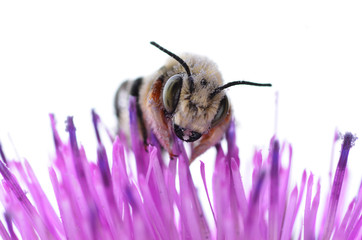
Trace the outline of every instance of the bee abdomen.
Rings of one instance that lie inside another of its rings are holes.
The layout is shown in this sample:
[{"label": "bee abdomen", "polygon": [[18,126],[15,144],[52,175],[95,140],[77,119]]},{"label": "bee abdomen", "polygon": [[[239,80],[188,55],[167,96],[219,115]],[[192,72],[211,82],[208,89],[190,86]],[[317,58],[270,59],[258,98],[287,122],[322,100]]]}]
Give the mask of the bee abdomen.
[{"label": "bee abdomen", "polygon": [[129,100],[129,96],[135,96],[138,102],[139,95],[139,91],[142,84],[142,78],[140,77],[133,81],[129,80],[123,82],[118,89],[116,93],[114,101],[115,113],[120,120],[121,120],[123,112],[127,112],[128,113]]},{"label": "bee abdomen", "polygon": [[127,80],[122,83],[116,92],[114,100],[115,115],[116,113],[117,118],[121,118],[121,112],[125,110],[128,106],[129,96],[132,83],[131,81]]},{"label": "bee abdomen", "polygon": [[143,137],[144,143],[146,143],[147,135],[146,127],[145,126],[142,112],[139,103],[139,93],[143,82],[143,78],[141,77],[133,81],[127,80],[129,81],[124,81],[118,89],[116,93],[114,104],[115,104],[115,112],[119,120],[118,126],[118,130],[123,132],[129,138],[129,96],[133,96],[136,97],[137,105],[137,115],[138,123],[142,137]]},{"label": "bee abdomen", "polygon": [[139,96],[140,87],[142,86],[143,78],[140,77],[133,81],[130,91],[130,95],[134,96],[138,98]]}]

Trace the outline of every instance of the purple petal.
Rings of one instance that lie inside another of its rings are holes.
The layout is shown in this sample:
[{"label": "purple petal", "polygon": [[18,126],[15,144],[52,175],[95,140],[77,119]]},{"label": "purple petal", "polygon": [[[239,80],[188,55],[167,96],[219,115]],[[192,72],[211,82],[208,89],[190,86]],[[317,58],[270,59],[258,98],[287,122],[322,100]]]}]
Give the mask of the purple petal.
[{"label": "purple petal", "polygon": [[[358,219],[362,211],[362,183],[360,186],[358,195],[354,205],[353,206],[354,201],[349,205],[351,206],[352,204],[353,208],[351,214],[351,216],[349,220],[348,225],[345,229],[345,233],[347,237],[348,236],[350,235],[352,230],[357,224]],[[350,213],[348,211],[346,215]],[[347,216],[346,219],[348,219]],[[340,228],[343,229],[343,227]]]},{"label": "purple petal", "polygon": [[8,227],[9,232],[11,237],[11,239],[17,240],[18,239],[13,229],[13,226],[10,214],[6,212],[5,211],[4,217],[5,215],[5,220]]},{"label": "purple petal", "polygon": [[236,141],[235,124],[235,120],[233,119],[230,124],[227,130],[226,135],[228,149],[228,153],[227,154],[229,158],[233,157],[238,166],[240,165],[240,161],[238,152],[239,152],[238,148],[236,145]]},{"label": "purple petal", "polygon": [[108,160],[105,148],[102,143],[99,132],[98,128],[98,124],[100,120],[99,116],[97,114],[93,109],[92,111],[92,116],[93,124],[95,131],[98,144],[97,155],[97,161],[102,177],[103,182],[106,187],[108,187],[112,188],[112,186],[111,180],[112,182],[111,175]]},{"label": "purple petal", "polygon": [[307,193],[305,209],[304,218],[304,238],[307,239],[315,239],[315,227],[316,217],[318,209],[320,198],[320,181],[318,181],[317,186],[317,190],[313,199],[312,205],[311,202],[311,195],[313,184],[313,175],[311,174],[308,180],[307,189]]},{"label": "purple petal", "polygon": [[135,97],[130,97],[129,116],[130,114],[130,128],[131,136],[132,148],[133,152],[135,155],[137,170],[137,174],[140,175],[144,175],[145,177],[148,167],[148,160],[143,143],[139,138],[140,134],[138,129],[137,110],[137,106],[136,108],[137,103]]},{"label": "purple petal", "polygon": [[261,239],[266,238],[266,235],[262,234],[259,228],[260,209],[259,203],[261,195],[261,192],[265,179],[266,174],[263,170],[260,174],[256,184],[254,186],[251,192],[251,196],[250,197],[248,210],[247,219],[245,226],[246,229],[249,229],[244,233],[247,235],[245,235],[247,239],[252,237],[256,239]]},{"label": "purple petal", "polygon": [[294,223],[293,218],[295,212],[297,207],[298,190],[297,187],[295,187],[292,192],[287,206],[286,205],[287,209],[285,215],[283,229],[282,227],[282,232],[281,239],[290,239]]},{"label": "purple petal", "polygon": [[335,233],[333,237],[336,239],[346,239],[350,232],[349,233],[345,232],[346,228],[347,225],[351,215],[354,207],[355,205],[355,200],[353,200],[350,204],[344,217],[338,229]]},{"label": "purple petal", "polygon": [[351,233],[348,238],[350,240],[357,239],[361,239],[362,231],[362,216],[360,216],[353,229]]},{"label": "purple petal", "polygon": [[329,239],[332,233],[334,227],[336,214],[342,186],[348,158],[349,151],[353,144],[356,138],[350,133],[346,133],[344,136],[342,145],[341,154],[336,171],[332,188],[329,201],[329,206],[326,219],[326,224],[324,230],[323,239]]},{"label": "purple petal", "polygon": [[269,239],[279,239],[280,235],[280,229],[278,217],[279,211],[278,207],[279,183],[279,143],[276,139],[273,144],[272,157],[272,161],[270,175],[271,178],[270,183],[270,201],[269,224]]},{"label": "purple petal", "polygon": [[4,153],[1,142],[0,143],[0,153],[1,161],[3,161],[6,166],[8,165],[7,162],[7,160]]},{"label": "purple petal", "polygon": [[[300,183],[290,190],[290,181],[292,150],[291,146],[283,143],[281,149],[275,137],[271,140],[271,150],[264,160],[260,150],[255,150],[253,161],[251,191],[245,191],[251,187],[245,185],[240,173],[239,151],[236,142],[235,125],[233,119],[226,133],[227,149],[225,153],[221,143],[216,144],[217,154],[212,179],[212,190],[210,193],[206,184],[205,165],[201,162],[200,171],[208,203],[202,207],[189,167],[189,161],[183,142],[175,138],[172,150],[179,155],[168,161],[164,161],[161,148],[152,132],[148,140],[153,146],[145,146],[139,133],[135,98],[130,98],[130,120],[132,151],[130,152],[126,139],[121,135],[114,137],[111,170],[106,150],[101,138],[100,129],[109,133],[102,124],[98,115],[92,110],[92,117],[98,145],[97,152],[97,164],[88,160],[83,147],[78,145],[73,119],[69,116],[66,129],[69,133],[69,143],[63,143],[56,129],[54,116],[50,115],[56,154],[53,166],[48,169],[56,199],[60,217],[55,212],[40,185],[27,161],[23,164],[8,160],[0,148],[0,172],[4,179],[0,188],[0,199],[7,214],[5,218],[8,230],[0,220],[0,236],[4,239],[119,239],[164,239],[284,239],[301,238],[312,239],[322,236],[347,239],[360,239],[362,234],[362,185],[356,198],[349,206],[344,216],[340,212],[337,206],[342,204],[343,194],[341,188],[346,171],[348,152],[354,140],[354,136],[346,134],[329,201],[329,207],[325,210],[320,231],[316,232],[316,218],[319,207],[321,190],[320,182],[313,184],[313,175],[304,172]],[[306,187],[306,199],[303,219],[304,227],[293,237],[293,231],[304,193]],[[213,214],[216,228],[210,227],[206,220],[203,208],[210,208]],[[289,161],[288,166],[283,167],[280,160],[289,148]],[[136,162],[136,169],[130,164],[133,154]],[[26,195],[19,183],[24,183],[28,192]],[[313,189],[316,184],[316,191],[313,196]],[[337,221],[343,217],[340,226]],[[211,203],[210,194],[214,198]]]},{"label": "purple petal", "polygon": [[4,226],[2,222],[0,220],[0,236],[1,236],[3,240],[11,240],[11,238],[16,239],[15,237],[10,237]]},{"label": "purple petal", "polygon": [[245,218],[244,221],[245,222],[247,214],[248,203],[247,202],[245,192],[243,185],[242,179],[240,174],[239,167],[234,159],[232,159],[231,164],[231,168],[233,180],[233,184],[235,189],[236,194],[236,198],[237,198],[241,216],[243,217],[241,218]]},{"label": "purple petal", "polygon": [[201,160],[200,162],[200,171],[202,178],[204,186],[208,200],[210,208],[212,212],[215,224],[216,224],[216,219],[215,215],[214,210],[211,203],[209,194],[206,182],[205,173],[205,165]]},{"label": "purple petal", "polygon": [[179,156],[179,174],[180,190],[181,212],[180,210],[181,219],[184,224],[182,224],[183,231],[186,237],[192,236],[193,239],[202,239],[209,238],[210,232],[207,225],[204,215],[202,212],[201,207],[196,191],[195,187],[192,180],[191,175],[189,168],[189,160],[184,149],[182,142],[177,140],[176,142],[181,152]]}]

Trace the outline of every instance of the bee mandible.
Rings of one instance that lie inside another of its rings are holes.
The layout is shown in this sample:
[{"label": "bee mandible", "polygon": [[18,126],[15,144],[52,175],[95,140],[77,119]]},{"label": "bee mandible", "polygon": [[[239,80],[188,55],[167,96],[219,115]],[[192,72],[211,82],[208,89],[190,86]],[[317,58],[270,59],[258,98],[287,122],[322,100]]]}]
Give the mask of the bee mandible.
[{"label": "bee mandible", "polygon": [[174,134],[183,141],[187,142],[191,142],[191,150],[190,163],[221,140],[230,123],[232,116],[231,106],[224,90],[232,86],[239,85],[265,86],[270,87],[269,83],[264,84],[245,81],[235,81],[224,84],[221,74],[214,62],[205,57],[192,54],[185,54],[178,56],[154,42],[150,43],[171,57],[162,68],[153,74],[147,77],[137,79],[133,81],[127,81],[123,82],[116,93],[115,102],[116,115],[119,119],[119,128],[127,135],[129,135],[129,118],[128,103],[130,95],[135,96],[137,100],[137,109],[138,123],[145,145],[147,142],[147,138],[151,132],[155,135],[161,146],[172,156],[174,156],[172,149],[173,144]]}]

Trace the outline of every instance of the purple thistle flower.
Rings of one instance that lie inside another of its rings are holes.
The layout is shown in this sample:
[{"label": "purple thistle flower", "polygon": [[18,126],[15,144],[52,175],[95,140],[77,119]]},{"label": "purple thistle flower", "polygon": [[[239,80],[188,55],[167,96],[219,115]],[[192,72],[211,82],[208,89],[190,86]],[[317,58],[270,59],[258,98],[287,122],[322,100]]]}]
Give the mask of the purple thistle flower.
[{"label": "purple thistle flower", "polygon": [[[337,215],[344,175],[346,170],[349,151],[356,139],[350,132],[344,135],[340,159],[334,177],[327,204],[320,204],[321,187],[319,181],[315,184],[315,176],[304,171],[299,185],[291,187],[289,179],[291,167],[292,149],[290,145],[282,144],[275,138],[271,139],[269,155],[264,159],[260,151],[256,151],[253,160],[254,165],[251,190],[247,193],[240,171],[240,161],[235,139],[235,126],[232,122],[226,134],[227,148],[225,153],[220,143],[216,147],[217,151],[211,186],[207,185],[205,164],[201,162],[200,172],[208,201],[201,201],[189,169],[189,160],[182,142],[175,137],[174,152],[179,154],[166,164],[162,156],[162,151],[156,140],[151,136],[152,146],[145,146],[139,136],[136,118],[135,99],[131,99],[130,106],[132,151],[130,151],[126,139],[117,136],[113,142],[112,160],[110,162],[102,141],[99,126],[101,121],[98,115],[92,110],[92,117],[98,145],[96,163],[88,161],[83,147],[78,144],[73,120],[70,116],[66,121],[69,138],[68,142],[62,141],[56,129],[54,115],[50,116],[55,148],[54,164],[48,169],[57,203],[54,209],[40,185],[28,162],[21,163],[7,159],[0,145],[0,170],[3,180],[0,189],[0,200],[5,208],[4,221],[0,222],[0,236],[4,239],[289,239],[293,238],[316,239],[360,239],[362,235],[362,185],[357,196],[349,205],[343,216]],[[289,151],[289,166],[283,166],[280,158]],[[318,213],[323,215],[320,229],[316,228]],[[213,219],[207,219],[203,209],[210,209]],[[302,216],[302,226],[297,217],[299,212]],[[326,206],[326,211],[322,212],[320,205]],[[136,169],[131,169],[134,158]],[[305,190],[305,203],[302,204]],[[201,202],[208,202],[204,207]]]}]

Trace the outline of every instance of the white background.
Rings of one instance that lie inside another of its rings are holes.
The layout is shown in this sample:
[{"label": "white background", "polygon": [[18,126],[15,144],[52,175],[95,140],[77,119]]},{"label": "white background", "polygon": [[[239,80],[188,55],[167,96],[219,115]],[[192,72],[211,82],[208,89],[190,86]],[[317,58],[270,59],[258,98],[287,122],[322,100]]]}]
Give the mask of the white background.
[{"label": "white background", "polygon": [[[359,1],[161,1],[23,1],[0,1],[0,139],[8,156],[16,157],[12,141],[19,156],[29,160],[45,186],[49,187],[47,170],[53,150],[48,113],[55,113],[58,121],[58,128],[66,140],[63,121],[69,114],[74,116],[79,141],[84,144],[89,157],[95,159],[96,144],[89,111],[94,107],[105,123],[113,130],[116,124],[113,109],[114,93],[122,80],[149,74],[161,67],[167,56],[149,44],[152,39],[175,53],[190,52],[208,56],[218,64],[225,81],[242,80],[273,83],[273,88],[234,87],[227,90],[233,105],[238,128],[237,133],[241,155],[243,173],[250,174],[251,158],[254,148],[261,148],[267,153],[269,141],[276,129],[279,140],[291,143],[293,147],[293,179],[298,181],[304,168],[322,178],[322,184],[327,185],[333,138],[335,129],[352,132],[362,137],[361,93],[362,71],[362,7]],[[361,178],[362,145],[361,138],[352,149],[348,164],[352,179],[348,191],[353,195],[357,192]],[[193,175],[198,175],[199,162],[192,165]],[[277,112],[275,106],[276,92],[278,96]],[[202,160],[211,162],[205,155]],[[336,157],[341,146],[337,145]]]}]

